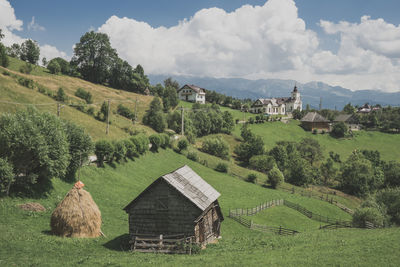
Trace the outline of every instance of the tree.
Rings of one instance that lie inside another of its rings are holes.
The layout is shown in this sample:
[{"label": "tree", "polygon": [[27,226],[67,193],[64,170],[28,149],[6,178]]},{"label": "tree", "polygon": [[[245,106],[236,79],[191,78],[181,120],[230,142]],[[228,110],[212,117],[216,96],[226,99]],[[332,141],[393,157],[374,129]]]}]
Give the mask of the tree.
[{"label": "tree", "polygon": [[344,192],[355,195],[360,196],[364,196],[368,194],[368,193],[372,193],[382,185],[384,180],[383,173],[376,172],[371,162],[364,157],[361,153],[357,152],[353,152],[353,154],[349,156],[348,160],[342,165],[341,170],[341,187]]},{"label": "tree", "polygon": [[187,149],[187,148],[189,144],[188,140],[185,138],[183,138],[179,140],[178,143],[178,147],[179,151],[181,151]]},{"label": "tree", "polygon": [[8,54],[10,57],[19,58],[20,58],[21,52],[21,46],[19,44],[15,43],[11,45],[12,46],[7,49],[8,50]]},{"label": "tree", "polygon": [[333,164],[334,163],[332,159],[330,158],[328,158],[326,162],[322,164],[321,165],[320,169],[321,171],[321,175],[323,179],[324,184],[327,185],[329,180],[334,180],[336,176],[337,171]]},{"label": "tree", "polygon": [[390,221],[395,224],[400,225],[400,188],[398,187],[396,188],[391,188],[379,191],[376,195],[376,200],[378,204],[385,207],[386,212],[389,217]]},{"label": "tree", "polygon": [[107,118],[109,114],[109,110],[108,103],[104,101],[103,102],[99,112],[97,114],[97,119],[101,121],[106,121]]},{"label": "tree", "polygon": [[[51,59],[48,63],[47,67],[51,73],[55,74],[60,72],[63,74],[68,75],[72,75],[71,66],[70,68],[70,63],[64,59],[60,57],[56,57],[56,58]],[[59,70],[56,72],[54,72],[50,69],[53,68],[58,65],[59,66]],[[50,66],[52,67],[49,67]]]},{"label": "tree", "polygon": [[52,187],[51,182],[51,178],[56,177],[61,178],[65,176],[66,170],[69,164],[70,156],[68,152],[68,140],[61,121],[55,116],[48,113],[41,113],[32,107],[26,110],[20,111],[14,114],[3,114],[0,118],[0,158],[6,159],[11,164],[16,175],[15,179],[10,186],[13,186],[16,191],[28,193],[41,193],[49,191]]},{"label": "tree", "polygon": [[354,114],[356,110],[351,104],[352,103],[349,103],[345,105],[343,109],[343,113],[344,112],[347,114]]},{"label": "tree", "polygon": [[12,166],[6,159],[0,158],[0,194],[3,193],[5,193],[8,197],[9,193],[9,190],[11,185],[14,181],[15,180],[15,176],[13,172],[13,168]]},{"label": "tree", "polygon": [[272,168],[276,167],[276,164],[274,158],[270,156],[266,155],[255,155],[250,158],[249,163],[250,167],[256,170],[261,172],[268,173]]},{"label": "tree", "polygon": [[61,87],[60,87],[57,92],[56,99],[57,101],[61,102],[65,102],[67,99],[67,97],[63,88]]},{"label": "tree", "polygon": [[275,166],[269,171],[268,176],[268,181],[272,188],[276,189],[284,180],[284,177],[281,171]]},{"label": "tree", "polygon": [[45,68],[47,66],[48,62],[45,56],[44,58],[43,56],[42,60],[42,64]]},{"label": "tree", "polygon": [[176,92],[178,90],[180,86],[179,87],[179,83],[175,80],[174,80],[170,77],[165,80],[164,81],[164,86],[165,88],[170,87],[174,88]]},{"label": "tree", "polygon": [[61,67],[57,61],[52,60],[48,63],[47,68],[52,74],[57,74],[61,72]]},{"label": "tree", "polygon": [[106,140],[100,140],[95,143],[95,154],[97,158],[97,162],[99,166],[104,166],[104,161],[112,161],[114,156],[114,148],[111,142],[110,142]]},{"label": "tree", "polygon": [[115,159],[119,164],[121,160],[126,158],[127,154],[127,149],[123,140],[118,140],[120,141],[115,141],[113,142],[114,152],[113,154]]},{"label": "tree", "polygon": [[1,42],[0,45],[0,65],[4,67],[8,67],[9,65],[9,60],[7,55],[6,48]]},{"label": "tree", "polygon": [[78,71],[79,71],[84,79],[96,83],[104,83],[109,77],[111,68],[117,57],[117,53],[111,46],[109,38],[107,34],[91,31],[86,33],[80,38],[80,42],[75,45],[74,51],[74,55],[71,61],[72,65],[76,66]]},{"label": "tree", "polygon": [[255,136],[235,147],[234,151],[237,155],[239,160],[249,164],[250,157],[257,155],[262,155],[264,152],[264,143],[261,137],[259,136]]},{"label": "tree", "polygon": [[162,98],[163,102],[164,110],[167,111],[171,108],[175,108],[178,105],[179,101],[177,90],[174,88],[176,87],[168,86],[164,89]]},{"label": "tree", "polygon": [[285,172],[286,181],[292,184],[299,186],[307,185],[312,183],[313,181],[313,171],[310,164],[306,159],[302,158],[299,152],[295,150],[290,154],[289,159],[287,174]]},{"label": "tree", "polygon": [[341,138],[344,137],[348,130],[347,125],[343,122],[339,122],[334,124],[331,133],[331,135],[337,138]]},{"label": "tree", "polygon": [[29,39],[22,43],[21,48],[21,52],[20,56],[21,60],[26,61],[30,63],[35,65],[38,62],[40,54],[40,49],[36,41],[34,41],[30,39]]},{"label": "tree", "polygon": [[160,136],[161,135],[155,134],[151,135],[150,134],[149,138],[151,146],[151,150],[155,152],[158,152],[158,150],[161,146],[162,142],[162,140]]},{"label": "tree", "polygon": [[69,121],[63,121],[64,129],[66,133],[69,145],[69,149],[70,161],[66,173],[66,180],[72,181],[76,179],[76,172],[84,162],[88,159],[89,155],[93,149],[93,144],[90,136],[85,132],[83,128],[74,124]]},{"label": "tree", "polygon": [[162,106],[159,98],[158,97],[154,97],[154,98],[150,104],[150,108],[146,112],[143,118],[143,122],[144,124],[149,126],[158,132],[162,132],[165,130],[166,126],[166,122],[164,116],[162,112]]},{"label": "tree", "polygon": [[283,172],[288,164],[288,156],[284,147],[285,146],[280,145],[276,145],[271,151],[270,149],[269,155],[273,157],[278,167]]},{"label": "tree", "polygon": [[385,185],[391,187],[400,187],[400,163],[393,161],[388,162],[390,163],[385,164],[384,171],[385,181]]},{"label": "tree", "polygon": [[323,157],[322,149],[318,141],[312,138],[305,138],[298,144],[297,149],[300,153],[301,156],[309,161],[312,166],[314,162],[321,160]]},{"label": "tree", "polygon": [[201,150],[209,154],[214,155],[223,159],[228,159],[229,157],[229,146],[227,142],[225,140],[218,136],[219,137],[213,137],[207,138],[203,141]]},{"label": "tree", "polygon": [[232,114],[228,111],[224,111],[222,114],[223,123],[222,126],[222,132],[229,134],[231,133],[234,128],[235,125]]},{"label": "tree", "polygon": [[81,88],[78,88],[75,93],[75,97],[76,96],[80,98],[85,100],[87,104],[91,104],[93,103],[93,99],[92,94],[88,91],[85,90]]},{"label": "tree", "polygon": [[247,123],[245,123],[241,128],[241,136],[245,142],[246,141],[247,141],[253,138],[254,138],[254,134],[251,131]]}]

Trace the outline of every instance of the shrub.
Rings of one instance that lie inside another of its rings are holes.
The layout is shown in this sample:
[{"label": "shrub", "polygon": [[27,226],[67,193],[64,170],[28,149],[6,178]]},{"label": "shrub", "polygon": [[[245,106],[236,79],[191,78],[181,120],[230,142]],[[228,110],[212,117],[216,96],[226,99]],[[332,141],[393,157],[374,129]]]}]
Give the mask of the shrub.
[{"label": "shrub", "polygon": [[124,146],[125,144],[126,152],[126,156],[131,159],[136,156],[138,155],[135,144],[130,140],[128,139],[124,140],[123,139]]},{"label": "shrub", "polygon": [[222,162],[218,163],[215,169],[217,171],[227,173],[228,171],[228,165],[225,163]]},{"label": "shrub", "polygon": [[19,70],[20,72],[26,74],[30,74],[33,69],[33,68],[32,64],[27,63],[23,65],[19,68]]},{"label": "shrub", "polygon": [[193,152],[188,152],[187,157],[189,159],[196,162],[198,161],[198,156],[196,152],[192,151]]},{"label": "shrub", "polygon": [[9,76],[12,74],[9,72],[4,70],[3,73],[4,76]]},{"label": "shrub", "polygon": [[137,152],[140,154],[144,154],[149,148],[149,144],[150,142],[148,137],[142,134],[141,134],[134,136],[129,139],[135,144]]},{"label": "shrub", "polygon": [[344,137],[348,130],[347,125],[343,122],[339,122],[334,124],[331,133],[331,135],[337,138],[339,138]]},{"label": "shrub", "polygon": [[317,129],[313,129],[312,133],[316,135],[318,132],[318,130]]},{"label": "shrub", "polygon": [[187,149],[187,148],[189,144],[188,140],[185,138],[183,138],[179,140],[178,143],[178,147],[179,151],[181,151]]},{"label": "shrub", "polygon": [[235,123],[238,124],[239,123],[239,119],[235,119]]},{"label": "shrub", "polygon": [[229,146],[227,142],[220,137],[211,137],[213,138],[209,138],[205,139],[202,145],[202,151],[203,151],[209,154],[214,155],[223,159],[228,159],[229,157]]},{"label": "shrub", "polygon": [[358,227],[364,227],[366,226],[366,222],[368,222],[372,223],[377,226],[383,226],[384,222],[384,217],[381,212],[377,209],[373,207],[363,207],[365,208],[360,208],[356,209],[353,215],[353,224]]},{"label": "shrub", "polygon": [[94,114],[94,107],[89,107],[86,112],[88,114],[93,116]]},{"label": "shrub", "polygon": [[150,136],[149,139],[151,146],[151,150],[157,152],[160,147],[162,142],[161,138],[158,134],[154,134]]},{"label": "shrub", "polygon": [[9,189],[11,185],[14,180],[14,175],[12,165],[9,163],[4,159],[0,158],[0,193],[6,193],[6,195],[9,195]]},{"label": "shrub", "polygon": [[17,80],[19,84],[25,87],[32,89],[34,88],[34,84],[33,80],[27,78],[21,77],[20,76]]},{"label": "shrub", "polygon": [[81,88],[78,88],[76,92],[75,91],[75,96],[76,96],[80,98],[85,100],[87,104],[92,104],[93,102],[92,94],[89,92]]},{"label": "shrub", "polygon": [[248,173],[247,180],[247,181],[252,183],[256,183],[257,179],[257,175],[254,173],[250,173],[249,175]]},{"label": "shrub", "polygon": [[124,106],[121,104],[119,104],[117,108],[117,114],[118,114],[127,118],[131,120],[135,119],[135,115],[134,112],[131,111],[128,107]]},{"label": "shrub", "polygon": [[120,140],[121,141],[117,141],[113,142],[114,150],[114,157],[118,163],[123,159],[125,159],[127,154],[127,149],[126,149],[124,141]]},{"label": "shrub", "polygon": [[250,167],[254,169],[255,170],[266,173],[270,171],[274,166],[276,166],[275,160],[272,156],[264,155],[257,155],[250,158],[249,163]]},{"label": "shrub", "polygon": [[112,161],[114,152],[114,148],[111,142],[110,142],[106,140],[100,140],[95,143],[95,154],[97,158],[98,165],[100,166],[104,166],[104,161]]},{"label": "shrub", "polygon": [[55,97],[57,101],[61,102],[65,102],[67,99],[67,97],[63,88],[61,87],[60,87],[57,92],[56,97]]},{"label": "shrub", "polygon": [[250,117],[248,120],[248,121],[250,124],[254,124],[255,121],[253,117]]},{"label": "shrub", "polygon": [[165,149],[170,146],[170,138],[168,134],[163,133],[161,134],[160,135],[162,141],[161,144],[161,147]]},{"label": "shrub", "polygon": [[386,208],[386,212],[391,222],[400,225],[400,188],[398,187],[396,188],[391,188],[380,191],[376,194],[376,199],[378,203]]},{"label": "shrub", "polygon": [[47,69],[53,74],[57,74],[61,72],[61,67],[59,63],[57,61],[51,60],[47,66]]},{"label": "shrub", "polygon": [[275,189],[283,182],[284,178],[284,177],[281,171],[275,166],[269,171],[268,176],[268,181],[272,188],[276,188]]}]

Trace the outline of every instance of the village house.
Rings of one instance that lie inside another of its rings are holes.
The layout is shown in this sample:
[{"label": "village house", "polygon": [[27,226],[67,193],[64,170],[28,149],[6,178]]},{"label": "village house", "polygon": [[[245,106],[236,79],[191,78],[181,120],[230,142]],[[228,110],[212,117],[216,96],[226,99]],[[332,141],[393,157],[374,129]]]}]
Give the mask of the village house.
[{"label": "village house", "polygon": [[330,121],[325,118],[321,115],[316,112],[309,112],[299,121],[301,121],[301,125],[305,130],[312,131],[316,130],[318,132],[323,132],[321,131],[329,132],[330,130]]},{"label": "village house", "polygon": [[353,131],[357,131],[361,129],[361,127],[355,114],[340,114],[335,118],[333,122],[336,123],[342,122],[345,123],[349,130]]},{"label": "village house", "polygon": [[123,209],[129,214],[129,234],[133,243],[137,237],[149,236],[147,237],[157,237],[162,235],[165,238],[170,238],[178,236],[192,237],[195,243],[203,245],[211,242],[220,236],[220,229],[221,223],[224,219],[217,199],[221,195],[188,166],[186,165],[176,170],[159,177]]},{"label": "village house", "polygon": [[177,91],[179,99],[181,100],[198,103],[203,104],[205,104],[205,97],[206,93],[204,88],[197,87],[199,86],[185,84],[184,86]]},{"label": "village house", "polygon": [[283,115],[291,113],[295,109],[302,111],[302,101],[300,96],[300,92],[298,90],[296,85],[291,93],[291,97],[284,97],[264,99],[261,98],[256,100],[252,105],[249,112],[256,113],[261,113],[271,115]]}]

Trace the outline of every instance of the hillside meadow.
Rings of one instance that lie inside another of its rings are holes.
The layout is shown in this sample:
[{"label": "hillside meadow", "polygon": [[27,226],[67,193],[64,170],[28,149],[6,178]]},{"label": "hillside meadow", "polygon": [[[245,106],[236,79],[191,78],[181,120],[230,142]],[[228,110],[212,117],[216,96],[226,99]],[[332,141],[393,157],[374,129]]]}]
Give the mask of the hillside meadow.
[{"label": "hillside meadow", "polygon": [[[269,200],[283,198],[299,204],[316,213],[346,220],[351,216],[329,203],[262,187],[242,181],[229,175],[216,172],[197,163],[188,160],[183,156],[168,149],[155,153],[149,152],[136,160],[101,168],[94,166],[84,166],[81,171],[81,179],[101,210],[103,221],[102,230],[106,236],[93,239],[73,239],[56,237],[50,234],[50,216],[52,211],[73,185],[56,179],[53,180],[54,189],[48,196],[40,199],[18,198],[0,198],[0,266],[53,266],[62,264],[66,266],[124,266],[128,265],[141,266],[244,266],[261,265],[284,266],[310,266],[333,265],[347,266],[364,265],[396,266],[400,259],[398,252],[400,248],[400,232],[398,228],[370,230],[357,229],[327,230],[316,230],[315,223],[308,225],[302,215],[276,207],[258,215],[275,218],[272,219],[259,218],[260,222],[276,225],[286,223],[293,228],[298,228],[301,233],[294,236],[282,236],[254,231],[246,228],[227,217],[230,208],[252,207]],[[170,172],[186,163],[196,172],[221,193],[220,202],[225,219],[222,225],[222,238],[218,244],[209,245],[207,249],[195,255],[173,255],[132,253],[128,251],[127,243],[128,225],[128,216],[122,209],[153,181],[161,175]],[[20,210],[16,205],[33,201],[41,203],[47,210],[41,213]]]}]

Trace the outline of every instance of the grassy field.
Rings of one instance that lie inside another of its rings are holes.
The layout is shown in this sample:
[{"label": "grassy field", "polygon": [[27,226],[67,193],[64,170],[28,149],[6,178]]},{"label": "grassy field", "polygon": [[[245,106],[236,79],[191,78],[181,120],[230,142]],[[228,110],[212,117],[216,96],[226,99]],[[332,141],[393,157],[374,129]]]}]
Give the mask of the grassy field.
[{"label": "grassy field", "polygon": [[[24,74],[18,72],[19,67],[26,63],[10,57],[11,63],[8,69],[0,67],[0,101],[3,101],[0,105],[0,113],[9,112],[14,112],[18,109],[23,109],[27,105],[20,105],[4,103],[4,101],[11,102],[33,104],[40,110],[57,114],[57,102],[52,98],[40,93],[35,89],[33,90],[19,85],[15,77],[2,75],[3,71],[7,71],[14,75],[31,79],[38,84],[46,88],[54,93],[62,86],[68,98],[67,104],[61,108],[60,117],[74,122],[84,127],[93,138],[95,140],[107,138],[112,139],[120,139],[128,136],[127,131],[139,131],[149,133],[155,132],[150,128],[141,124],[141,120],[152,98],[152,97],[115,89],[91,83],[84,80],[63,75],[52,75],[44,68],[36,66],[30,75]],[[84,102],[83,100],[75,96],[75,92],[78,88],[82,88],[92,93],[93,97],[93,104],[89,105],[95,109],[95,114],[100,110],[101,104],[111,98],[110,135],[105,135],[106,124],[95,119],[94,117],[80,111],[68,105],[76,105]],[[137,99],[137,110],[139,123],[134,124],[128,119],[116,113],[117,105],[122,104],[134,111],[135,105]]]},{"label": "grassy field", "polygon": [[[107,237],[91,239],[76,239],[60,238],[49,234],[50,213],[63,198],[72,185],[58,180],[53,180],[54,188],[47,198],[35,199],[9,198],[0,199],[0,266],[55,266],[61,263],[65,266],[124,266],[128,265],[141,266],[252,266],[256,265],[291,266],[316,266],[327,265],[348,266],[363,265],[396,266],[400,261],[399,248],[400,228],[372,230],[348,229],[327,231],[313,230],[316,222],[306,222],[301,214],[291,212],[277,207],[266,211],[265,216],[275,218],[265,221],[271,224],[286,224],[292,228],[306,231],[295,236],[281,236],[249,230],[231,219],[227,218],[228,208],[251,207],[271,199],[285,198],[302,205],[312,211],[327,216],[349,219],[349,215],[328,203],[254,185],[228,175],[216,172],[197,163],[187,160],[184,156],[177,154],[171,150],[162,150],[158,153],[149,153],[137,159],[112,167],[98,168],[92,165],[82,168],[81,178],[102,212],[103,223],[102,230]],[[128,215],[121,209],[158,177],[179,167],[187,163],[192,168],[217,190],[221,193],[220,202],[225,219],[222,225],[222,238],[218,244],[211,245],[196,255],[170,255],[133,253],[127,252]],[[20,210],[16,205],[30,201],[37,201],[46,207],[48,211],[37,213]]]},{"label": "grassy field", "polygon": [[[308,137],[316,139],[321,145],[323,147],[325,156],[328,156],[329,150],[339,154],[344,161],[355,149],[361,149],[378,150],[381,154],[382,160],[395,160],[400,161],[400,151],[398,147],[400,143],[400,135],[384,133],[375,131],[364,131],[354,132],[354,137],[346,139],[337,139],[332,137],[328,134],[321,134],[315,135],[310,132],[304,131],[299,125],[299,121],[292,120],[287,124],[280,122],[267,122],[263,124],[251,124],[250,127],[253,132],[263,137],[266,149],[269,150],[274,147],[277,141],[295,141],[297,142],[304,138]],[[237,125],[234,131],[234,135],[240,138],[240,125]]]}]

